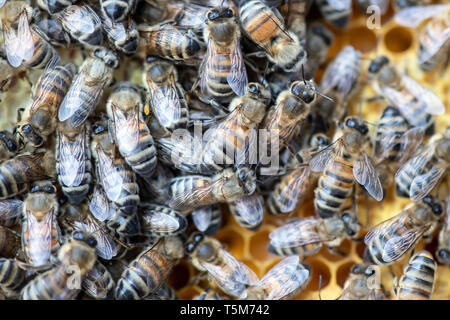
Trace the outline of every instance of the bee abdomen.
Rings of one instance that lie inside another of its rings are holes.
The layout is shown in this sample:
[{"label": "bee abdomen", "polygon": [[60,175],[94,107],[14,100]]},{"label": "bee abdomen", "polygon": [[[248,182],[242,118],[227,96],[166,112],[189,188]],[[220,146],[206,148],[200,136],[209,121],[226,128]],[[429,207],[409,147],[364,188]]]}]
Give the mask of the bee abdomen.
[{"label": "bee abdomen", "polygon": [[435,277],[435,273],[437,265],[430,253],[426,251],[421,251],[412,257],[405,269],[404,273],[399,282],[397,296],[399,300],[426,300],[430,299],[433,289]]},{"label": "bee abdomen", "polygon": [[140,133],[139,144],[137,148],[129,154],[125,156],[125,160],[134,171],[138,174],[145,179],[149,179],[152,175],[156,167],[157,163],[157,154],[155,145],[152,137],[147,129],[146,131],[142,131]]},{"label": "bee abdomen", "polygon": [[31,59],[25,62],[24,65],[31,68],[38,69],[42,69],[46,67],[50,62],[56,61],[60,59],[55,49],[47,42],[43,39],[33,30],[34,48],[34,53]]},{"label": "bee abdomen", "polygon": [[17,265],[14,259],[10,259],[0,258],[0,287],[11,290],[17,290],[23,284],[26,275],[26,271]]}]

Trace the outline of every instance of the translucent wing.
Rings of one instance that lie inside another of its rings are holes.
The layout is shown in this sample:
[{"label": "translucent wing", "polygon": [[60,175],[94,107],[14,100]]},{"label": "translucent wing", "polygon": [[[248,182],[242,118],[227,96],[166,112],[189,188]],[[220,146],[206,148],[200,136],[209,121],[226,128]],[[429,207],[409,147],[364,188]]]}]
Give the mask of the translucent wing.
[{"label": "translucent wing", "polygon": [[421,64],[427,61],[433,57],[446,43],[449,40],[450,36],[450,28],[446,28],[441,32],[435,34],[435,38],[427,44],[426,50],[421,50],[418,56],[418,62]]},{"label": "translucent wing", "polygon": [[79,133],[74,141],[70,141],[64,134],[60,134],[60,140],[59,149],[60,153],[59,166],[60,172],[59,177],[63,185],[70,187],[75,187],[80,185],[84,177],[85,169],[86,165],[85,160],[85,136],[84,130]]},{"label": "translucent wing", "polygon": [[232,212],[234,212],[241,217],[241,219],[251,226],[257,226],[262,222],[264,213],[263,202],[262,197],[256,194],[251,195],[243,197],[237,200],[230,204],[233,208]]},{"label": "translucent wing", "polygon": [[442,176],[446,170],[445,168],[439,168],[433,167],[430,171],[425,174],[417,176],[413,180],[411,184],[410,191],[410,198],[414,201],[418,201],[422,199],[431,192]]},{"label": "translucent wing", "polygon": [[336,142],[338,146],[333,146],[331,145],[328,147],[316,153],[309,161],[309,165],[312,171],[315,172],[323,172],[328,165],[341,150],[342,145],[342,141],[341,139]]},{"label": "translucent wing", "polygon": [[5,4],[7,0],[0,0],[0,8],[2,8]]},{"label": "translucent wing", "polygon": [[112,104],[113,119],[114,125],[114,135],[120,152],[126,155],[135,150],[138,144],[139,138],[139,119],[137,107],[127,117],[119,108]]},{"label": "translucent wing", "polygon": [[109,201],[104,191],[100,186],[96,185],[94,189],[92,197],[89,206],[89,208],[94,217],[100,221],[108,220],[112,218],[115,212],[113,205]]},{"label": "translucent wing", "polygon": [[55,105],[58,100],[60,99],[58,95],[55,94],[50,90],[55,87],[64,88],[65,86],[64,80],[60,77],[59,77],[57,73],[53,73],[53,68],[49,66],[45,70],[40,77],[34,88],[40,89],[34,91],[33,101],[30,109],[30,113],[34,113],[37,109],[37,108],[45,103],[47,103],[51,105]]},{"label": "translucent wing", "polygon": [[411,203],[398,214],[380,223],[373,228],[369,230],[364,239],[365,244],[369,246],[373,240],[381,236],[383,237],[388,236],[394,234],[396,230],[403,227],[404,223],[408,216],[407,210],[414,205]]},{"label": "translucent wing", "polygon": [[191,213],[193,221],[196,227],[199,231],[203,232],[207,230],[211,223],[212,217],[212,209],[211,205],[206,207],[200,208],[196,210]]},{"label": "translucent wing", "polygon": [[158,234],[172,234],[176,232],[180,229],[180,225],[179,220],[174,217],[159,210],[151,209],[145,213],[142,217],[143,220],[146,225],[149,226],[150,230],[154,229]]},{"label": "translucent wing", "polygon": [[353,170],[353,174],[356,180],[362,185],[363,185],[368,192],[372,197],[378,201],[381,201],[383,198],[383,190],[378,175],[375,170],[368,157],[364,152],[363,157],[359,159],[354,162]]},{"label": "translucent wing", "polygon": [[81,6],[77,5],[72,5],[63,10],[61,14],[64,18],[61,20],[63,25],[66,30],[70,30],[71,33],[90,34],[94,32],[97,26],[101,24],[101,21],[93,9],[86,5]]},{"label": "translucent wing", "polygon": [[258,283],[258,286],[265,289],[265,291],[269,293],[266,299],[269,300],[278,300],[286,296],[300,288],[308,281],[310,274],[309,270],[305,269],[301,263],[298,256],[289,256],[282,260],[268,271],[261,279]]},{"label": "translucent wing", "polygon": [[97,150],[99,162],[99,177],[104,190],[109,200],[114,202],[118,200],[122,191],[124,182],[119,168],[114,164],[112,159],[106,154],[104,152],[100,146],[98,146]]},{"label": "translucent wing", "polygon": [[6,220],[17,217],[18,216],[23,212],[23,201],[10,199],[11,200],[1,200],[0,203],[0,220]]},{"label": "translucent wing", "polygon": [[342,11],[343,10],[347,10],[351,8],[351,0],[329,0],[327,1],[329,6],[336,10]]},{"label": "translucent wing", "polygon": [[399,134],[395,132],[387,132],[387,133],[380,131],[382,132],[377,132],[377,144],[378,144],[376,152],[374,152],[374,162],[377,164],[381,162],[385,159],[389,157],[390,153],[393,149],[397,147],[398,143]]},{"label": "translucent wing", "polygon": [[242,53],[240,46],[239,38],[233,42],[233,47],[230,54],[231,60],[231,68],[229,73],[227,77],[227,81],[230,86],[237,96],[242,96],[245,94],[245,90],[248,84],[247,74]]},{"label": "translucent wing", "polygon": [[437,115],[445,113],[445,108],[443,104],[439,98],[430,90],[424,87],[420,84],[408,76],[404,74],[402,78],[403,82],[410,92],[414,94],[416,98],[426,104],[426,112],[433,115]]},{"label": "translucent wing", "polygon": [[330,241],[334,239],[333,237],[325,237],[317,232],[316,228],[320,220],[316,218],[306,218],[304,219],[297,219],[273,230],[269,235],[270,240],[270,244],[274,247],[281,248],[290,248],[308,244],[321,242]]},{"label": "translucent wing", "polygon": [[419,146],[421,146],[424,136],[424,130],[419,127],[415,127],[410,129],[403,134],[401,138],[402,142],[400,151],[399,152],[400,157],[397,161],[401,164],[405,163],[415,152]]},{"label": "translucent wing", "polygon": [[301,167],[290,174],[291,178],[280,191],[277,197],[277,201],[279,201],[282,205],[283,213],[291,212],[296,208],[301,196],[303,195],[305,188],[309,186],[310,184],[311,171],[309,167]]},{"label": "translucent wing", "polygon": [[217,283],[226,293],[236,297],[242,298],[246,298],[246,290],[248,286],[256,284],[258,280],[258,278],[254,272],[249,267],[222,248],[220,248],[218,254],[222,257],[223,265],[216,265],[202,261],[201,264],[209,273],[214,278]]},{"label": "translucent wing", "polygon": [[394,18],[397,23],[404,26],[414,28],[418,26],[423,20],[430,18],[436,15],[440,12],[445,10],[449,7],[448,3],[447,5],[438,5],[420,6],[416,6],[403,9],[396,14]]},{"label": "translucent wing", "polygon": [[424,226],[424,227],[412,229],[404,233],[400,236],[396,236],[389,239],[386,243],[385,247],[383,249],[382,258],[386,263],[392,262],[397,260],[405,254],[414,244],[430,226]]},{"label": "translucent wing", "polygon": [[31,59],[33,55],[34,51],[34,41],[33,37],[28,20],[26,11],[23,11],[19,19],[17,34],[10,26],[3,24],[4,37],[4,41],[5,49],[8,61],[13,67],[17,67],[21,65],[22,61],[27,61]]},{"label": "translucent wing", "polygon": [[212,39],[208,39],[207,45],[207,49],[205,55],[201,64],[199,74],[200,72],[200,86],[203,93],[207,92],[207,85],[210,81],[210,77],[215,67],[214,62],[218,54],[215,47],[214,43]]},{"label": "translucent wing", "polygon": [[169,85],[163,87],[159,87],[152,82],[147,82],[150,88],[151,96],[150,100],[153,113],[163,127],[168,128],[174,128],[179,121],[181,117],[181,111],[182,107],[176,84],[174,79],[172,79]]},{"label": "translucent wing", "polygon": [[[75,77],[69,89],[62,102],[58,112],[58,118],[60,122],[70,119],[71,124],[75,127],[79,127],[87,118],[91,112],[95,109],[102,94],[106,81],[87,81],[85,73],[90,71],[83,68]],[[89,68],[89,65],[84,65],[88,68]],[[85,93],[89,91],[89,94]]]},{"label": "translucent wing", "polygon": [[434,153],[432,150],[434,146],[427,146],[417,154],[412,157],[399,168],[396,174],[396,178],[405,170],[407,170],[409,166],[410,167],[414,170],[421,173],[423,172],[423,170],[432,157]]},{"label": "translucent wing", "polygon": [[28,246],[27,255],[29,259],[34,266],[40,266],[46,264],[50,258],[51,254],[52,246],[53,213],[53,209],[46,213],[42,221],[38,221],[34,215],[28,210],[26,210],[26,215],[27,231],[28,233],[26,241]]}]

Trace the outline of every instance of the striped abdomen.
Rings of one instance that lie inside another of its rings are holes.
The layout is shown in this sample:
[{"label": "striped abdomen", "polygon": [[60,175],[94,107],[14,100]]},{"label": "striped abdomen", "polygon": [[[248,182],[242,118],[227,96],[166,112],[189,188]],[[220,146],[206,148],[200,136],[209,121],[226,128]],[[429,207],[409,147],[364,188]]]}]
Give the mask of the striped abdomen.
[{"label": "striped abdomen", "polygon": [[329,0],[317,0],[317,3],[322,14],[328,22],[339,28],[344,28],[347,24],[351,15],[351,9],[352,11],[351,4],[349,8],[339,9],[333,8],[333,6],[329,4]]},{"label": "striped abdomen", "polygon": [[26,270],[19,267],[15,259],[10,259],[0,258],[0,287],[4,289],[13,290],[17,290],[21,287],[24,282],[26,275]]},{"label": "striped abdomen", "polygon": [[39,153],[32,155],[20,155],[12,159],[4,161],[0,166],[0,200],[12,197],[27,191],[31,182],[42,179],[46,176],[44,171],[40,164],[45,153]]},{"label": "striped abdomen", "polygon": [[447,57],[448,50],[450,43],[448,40],[443,44],[439,50],[434,53],[431,57],[425,60],[423,59],[425,55],[429,56],[428,52],[432,49],[437,47],[441,40],[444,35],[444,31],[449,27],[445,23],[444,19],[435,18],[430,21],[424,28],[422,32],[420,33],[419,38],[418,59],[424,61],[419,64],[422,70],[426,71],[430,71],[433,69]]},{"label": "striped abdomen", "polygon": [[395,144],[389,151],[387,159],[391,160],[395,160],[398,156],[402,146],[401,139],[402,135],[410,128],[406,120],[399,112],[396,108],[389,106],[384,110],[382,115],[378,121],[376,132],[375,143],[375,150],[374,154],[376,155],[387,151],[383,150],[381,144],[383,137],[389,136],[390,137],[394,137],[393,140],[388,140],[392,143]]},{"label": "striped abdomen", "polygon": [[[396,192],[398,196],[408,198],[413,194],[415,190],[411,190],[411,185],[415,177],[428,173],[434,166],[438,161],[438,160],[434,154],[431,159],[422,167],[417,166],[415,167],[408,162],[399,172],[395,177],[396,187]],[[429,152],[433,152],[431,149]]]},{"label": "striped abdomen", "polygon": [[206,80],[202,88],[207,95],[212,98],[223,102],[230,100],[234,95],[234,93],[228,82],[227,78],[230,74],[233,61],[231,60],[230,47],[221,47],[212,41],[211,46],[214,46],[217,53],[213,57],[209,57],[210,61],[203,61],[206,65],[202,72],[207,73]]},{"label": "striped abdomen", "polygon": [[15,257],[17,253],[21,246],[21,241],[19,236],[17,235],[11,230],[3,226],[0,226],[0,256],[5,257]]},{"label": "striped abdomen", "polygon": [[160,237],[168,236],[172,236],[176,235],[185,231],[188,225],[187,218],[178,211],[166,206],[155,204],[150,204],[146,206],[141,215],[143,222],[142,230],[151,236],[162,236]]},{"label": "striped abdomen", "polygon": [[273,246],[272,244],[269,244],[268,249],[269,252],[276,255],[285,257],[295,255],[297,255],[302,259],[309,256],[316,254],[322,247],[322,243],[318,242],[314,243],[312,243],[300,246],[294,247],[285,248]]},{"label": "striped abdomen", "polygon": [[148,251],[133,261],[123,273],[117,284],[116,291],[116,299],[129,300],[137,300],[142,298],[157,291],[160,286],[164,283],[171,271],[173,264],[164,257],[165,256],[157,251]]},{"label": "striped abdomen", "polygon": [[174,178],[171,180],[169,189],[170,205],[173,209],[183,210],[197,207],[210,205],[218,202],[215,198],[211,191],[203,191],[202,188],[207,188],[211,184],[212,180],[211,178],[202,176],[193,175],[191,176],[187,176]]},{"label": "striped abdomen", "polygon": [[353,173],[353,166],[350,155],[344,153],[344,156],[338,156],[329,163],[322,174],[319,179],[318,186],[315,190],[314,206],[316,211],[316,214],[322,218],[328,218],[333,216],[342,210],[348,197],[351,195],[354,182]]},{"label": "striped abdomen", "polygon": [[25,66],[35,69],[44,69],[49,63],[53,63],[58,62],[60,58],[58,54],[55,49],[36,32],[37,31],[32,30],[32,32],[34,43],[34,52],[32,58],[24,63]]},{"label": "striped abdomen", "polygon": [[135,149],[124,155],[125,160],[134,172],[135,172],[145,179],[150,179],[156,167],[157,163],[157,155],[156,150],[153,139],[147,126],[143,121],[139,121],[139,138],[138,143]]},{"label": "striped abdomen", "polygon": [[69,282],[69,278],[74,276],[72,274],[66,273],[64,266],[59,266],[31,280],[22,290],[20,294],[20,300],[74,300],[80,291],[79,289],[70,289],[66,286]]},{"label": "striped abdomen", "polygon": [[433,290],[437,265],[430,253],[426,251],[420,251],[411,258],[406,266],[405,266],[403,274],[399,281],[396,291],[397,300],[430,300]]},{"label": "striped abdomen", "polygon": [[182,30],[171,27],[162,27],[164,28],[152,29],[145,31],[141,31],[141,34],[145,40],[145,47],[147,55],[153,55],[162,57],[173,60],[182,61],[194,58],[198,56],[203,47],[200,41],[189,35]]}]

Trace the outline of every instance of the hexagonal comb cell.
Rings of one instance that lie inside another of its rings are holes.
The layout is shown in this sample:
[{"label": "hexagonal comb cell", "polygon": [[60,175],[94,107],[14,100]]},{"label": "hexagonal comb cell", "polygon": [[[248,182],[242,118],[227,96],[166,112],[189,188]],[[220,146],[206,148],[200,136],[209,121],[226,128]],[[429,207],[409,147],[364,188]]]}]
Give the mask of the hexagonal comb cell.
[{"label": "hexagonal comb cell", "polygon": [[409,29],[402,27],[394,27],[387,32],[384,36],[384,43],[387,49],[391,52],[395,53],[399,53],[407,51],[411,47],[413,43],[413,37],[411,32]]}]

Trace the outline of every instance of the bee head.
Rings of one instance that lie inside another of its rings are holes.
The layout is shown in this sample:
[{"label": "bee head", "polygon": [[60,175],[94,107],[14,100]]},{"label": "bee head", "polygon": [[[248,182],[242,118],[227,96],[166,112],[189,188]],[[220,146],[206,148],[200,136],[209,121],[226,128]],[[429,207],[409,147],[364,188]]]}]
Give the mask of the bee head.
[{"label": "bee head", "polygon": [[348,236],[352,238],[358,235],[360,229],[360,225],[358,220],[356,216],[350,212],[344,212],[342,215],[342,221],[344,222]]},{"label": "bee head", "polygon": [[255,191],[256,187],[256,178],[253,170],[243,167],[244,168],[240,168],[236,171],[236,175],[238,179],[239,184],[243,189],[245,194],[251,194]]},{"label": "bee head", "polygon": [[39,147],[43,145],[44,141],[44,140],[40,135],[36,133],[35,129],[29,123],[25,123],[19,127],[19,131],[26,140],[30,141],[33,145],[35,147]]},{"label": "bee head", "polygon": [[[240,29],[233,11],[229,8],[225,8],[214,8],[208,11],[205,22],[208,27],[208,31],[210,36],[218,43],[226,44],[230,43],[236,39],[236,32],[239,36]],[[204,38],[208,38],[208,36]]]},{"label": "bee head", "polygon": [[323,147],[324,147],[330,144],[330,139],[323,133],[317,133],[311,136],[310,143],[309,143],[312,148]]},{"label": "bee head", "polygon": [[444,207],[443,202],[436,199],[434,199],[434,197],[430,195],[428,195],[424,197],[422,201],[427,205],[429,206],[435,216],[441,216],[444,211],[443,209]]},{"label": "bee head", "polygon": [[381,68],[389,63],[389,59],[385,56],[381,56],[372,60],[370,64],[368,69],[369,73],[374,74],[378,73],[381,69]]},{"label": "bee head", "polygon": [[147,76],[150,77],[153,82],[158,83],[162,83],[166,82],[172,72],[173,66],[172,64],[168,62],[158,58],[157,57],[149,56],[147,59],[147,63],[149,63],[147,71]]},{"label": "bee head", "polygon": [[72,240],[75,240],[84,242],[88,245],[93,248],[95,248],[97,244],[97,240],[91,235],[83,231],[79,230],[72,232]]},{"label": "bee head", "polygon": [[344,128],[348,128],[349,129],[358,131],[361,135],[366,136],[369,131],[369,130],[366,124],[359,119],[359,118],[354,116],[350,116],[346,118],[344,122]]},{"label": "bee head", "polygon": [[450,265],[450,251],[446,249],[439,249],[437,253],[437,257],[440,262],[447,265]]},{"label": "bee head", "polygon": [[92,133],[93,131],[94,135],[98,135],[108,130],[107,126],[102,122],[104,121],[98,121],[92,125]]},{"label": "bee head", "polygon": [[253,98],[253,99],[262,101],[265,105],[269,104],[271,100],[271,96],[270,91],[262,85],[258,83],[254,82],[250,82],[247,87],[247,94]]},{"label": "bee head", "polygon": [[18,144],[10,133],[6,131],[0,131],[0,141],[2,141],[6,147],[10,152],[14,152],[18,151]]},{"label": "bee head", "polygon": [[210,21],[216,21],[216,20],[224,18],[225,19],[233,18],[234,16],[234,12],[229,8],[224,7],[222,8],[214,8],[208,11],[206,16],[207,18],[207,23]]},{"label": "bee head", "polygon": [[315,92],[314,84],[311,79],[306,81],[294,81],[291,85],[291,92],[305,102],[305,103],[310,104],[314,100],[316,95]]},{"label": "bee head", "polygon": [[117,69],[119,65],[119,59],[117,55],[112,51],[106,48],[102,47],[99,47],[93,51],[92,56],[102,60],[108,67],[113,69]]},{"label": "bee head", "polygon": [[56,187],[52,184],[50,182],[46,181],[46,182],[36,184],[31,188],[30,193],[43,192],[43,193],[52,194],[56,194]]}]

